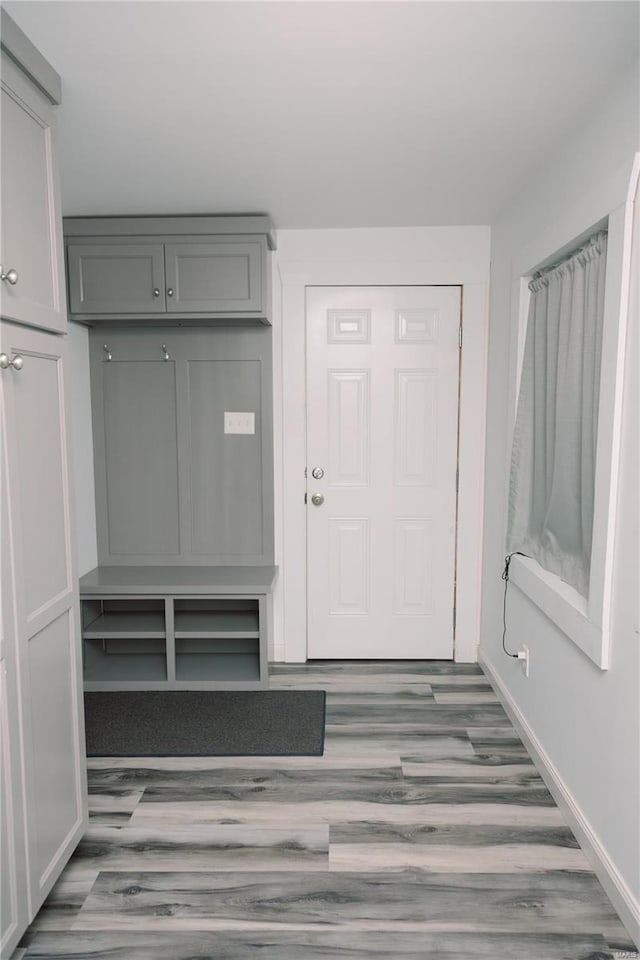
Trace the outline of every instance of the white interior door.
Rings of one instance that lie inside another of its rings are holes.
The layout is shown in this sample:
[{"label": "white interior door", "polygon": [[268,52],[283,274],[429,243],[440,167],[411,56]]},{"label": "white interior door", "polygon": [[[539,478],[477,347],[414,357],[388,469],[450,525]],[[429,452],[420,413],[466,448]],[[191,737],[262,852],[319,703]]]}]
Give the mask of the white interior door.
[{"label": "white interior door", "polygon": [[307,289],[307,426],[308,658],[451,659],[453,652],[460,294],[459,287],[311,287]]}]

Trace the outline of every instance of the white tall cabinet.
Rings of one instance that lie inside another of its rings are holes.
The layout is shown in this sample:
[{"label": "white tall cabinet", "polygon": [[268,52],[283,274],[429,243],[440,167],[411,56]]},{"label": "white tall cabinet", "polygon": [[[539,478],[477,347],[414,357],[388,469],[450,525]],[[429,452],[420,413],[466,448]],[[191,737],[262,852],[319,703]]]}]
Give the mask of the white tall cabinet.
[{"label": "white tall cabinet", "polygon": [[56,880],[86,827],[86,782],[78,589],[75,566],[70,484],[64,288],[60,213],[55,163],[53,102],[59,99],[59,78],[2,10],[2,114],[2,174],[0,194],[2,213],[2,266],[0,285],[0,500],[1,504],[0,731],[0,958],[8,958]]}]

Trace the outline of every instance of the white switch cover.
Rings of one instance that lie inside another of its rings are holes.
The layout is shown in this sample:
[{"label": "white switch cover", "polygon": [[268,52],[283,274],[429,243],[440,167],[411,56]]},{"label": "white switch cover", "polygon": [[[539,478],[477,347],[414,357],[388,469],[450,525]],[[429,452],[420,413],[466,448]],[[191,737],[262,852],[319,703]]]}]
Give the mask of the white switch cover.
[{"label": "white switch cover", "polygon": [[224,412],[224,434],[255,434],[255,412]]}]

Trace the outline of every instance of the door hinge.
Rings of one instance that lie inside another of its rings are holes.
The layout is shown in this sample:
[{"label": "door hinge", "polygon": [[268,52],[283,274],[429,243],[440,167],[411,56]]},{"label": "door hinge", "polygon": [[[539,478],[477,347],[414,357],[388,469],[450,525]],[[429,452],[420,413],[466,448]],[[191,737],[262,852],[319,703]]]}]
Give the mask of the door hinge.
[{"label": "door hinge", "polygon": [[307,492],[305,492],[304,497],[304,501],[305,505],[307,504],[308,500],[307,496]]},{"label": "door hinge", "polygon": [[456,470],[456,492],[459,492],[459,467],[457,467]]},{"label": "door hinge", "polygon": [[460,350],[462,347],[463,337],[463,333],[462,326],[459,326],[458,335],[458,346]]}]

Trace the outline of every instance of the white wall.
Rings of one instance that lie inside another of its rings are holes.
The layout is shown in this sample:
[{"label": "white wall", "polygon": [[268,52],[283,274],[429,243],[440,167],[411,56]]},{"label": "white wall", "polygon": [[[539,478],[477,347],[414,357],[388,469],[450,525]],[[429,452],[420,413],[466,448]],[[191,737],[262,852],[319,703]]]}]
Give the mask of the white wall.
[{"label": "white wall", "polygon": [[590,122],[567,140],[563,151],[554,157],[525,194],[512,204],[492,230],[492,301],[490,325],[483,607],[480,654],[533,741],[590,843],[602,879],[633,935],[640,915],[640,843],[638,811],[640,807],[639,720],[640,639],[638,633],[638,307],[631,318],[627,355],[622,434],[622,468],[616,538],[611,669],[602,672],[512,584],[510,588],[508,625],[511,648],[524,641],[531,650],[530,678],[526,679],[517,661],[509,660],[501,650],[503,584],[500,575],[504,560],[508,456],[513,408],[513,378],[509,363],[518,316],[511,266],[525,248],[546,244],[548,256],[620,206],[625,200],[638,139],[638,75],[635,69],[595,108]]},{"label": "white wall", "polygon": [[71,410],[71,442],[77,551],[77,572],[79,577],[97,565],[97,548],[91,410],[88,338],[88,328],[75,323],[70,323],[67,340],[68,362],[67,368],[70,378]]},{"label": "white wall", "polygon": [[276,563],[281,567],[274,598],[274,645],[271,655],[275,660],[304,661],[306,657],[306,510],[304,503],[306,454],[305,325],[305,286],[310,285],[463,285],[464,342],[462,362],[459,523],[458,535],[456,660],[475,661],[478,644],[482,522],[482,485],[477,481],[483,472],[487,308],[490,234],[488,227],[470,226],[278,231],[278,248],[273,261],[274,303],[275,485]]}]

